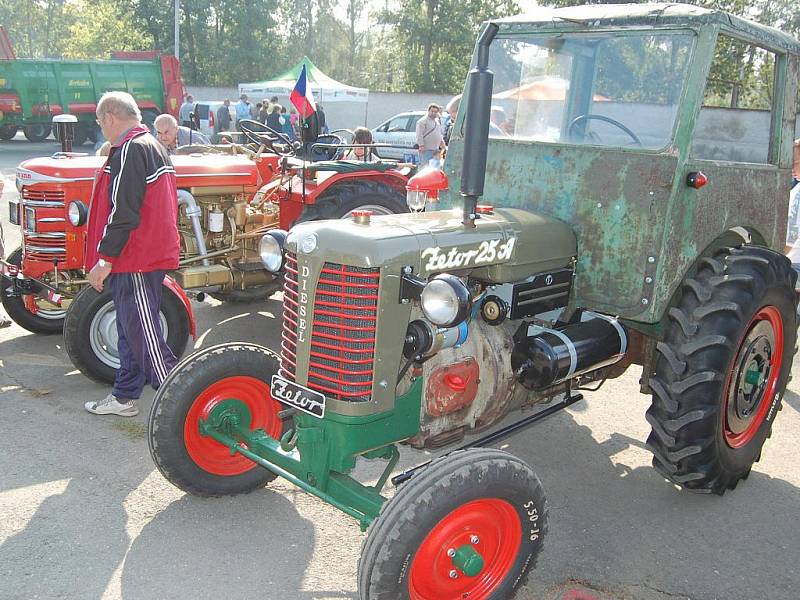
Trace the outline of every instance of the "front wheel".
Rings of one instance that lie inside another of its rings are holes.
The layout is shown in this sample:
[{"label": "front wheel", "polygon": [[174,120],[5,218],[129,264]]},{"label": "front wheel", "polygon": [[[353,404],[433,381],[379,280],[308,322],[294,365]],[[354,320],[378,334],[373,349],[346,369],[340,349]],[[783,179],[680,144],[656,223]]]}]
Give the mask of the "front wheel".
[{"label": "front wheel", "polygon": [[380,516],[373,522],[363,545],[358,567],[358,585],[361,600],[506,600],[512,597],[536,562],[548,526],[544,492],[537,476],[523,461],[505,452],[491,449],[472,449],[455,452],[432,463],[405,485],[383,506]]},{"label": "front wheel", "polygon": [[[102,383],[113,383],[119,365],[118,338],[116,320],[116,312],[108,285],[100,294],[90,286],[86,286],[77,295],[67,311],[64,323],[64,341],[65,349],[75,367],[90,379]],[[160,317],[167,344],[175,355],[180,358],[189,340],[189,317],[183,305],[176,295],[165,287],[162,291]]]},{"label": "front wheel", "polygon": [[[24,296],[10,296],[4,288],[0,288],[0,300],[9,317],[22,327],[34,333],[47,335],[61,333],[63,329],[65,310],[43,302],[37,305],[37,312],[32,312],[26,305]],[[22,264],[22,248],[18,248],[8,256],[7,262],[18,267]]]},{"label": "front wheel", "polygon": [[200,496],[223,496],[249,492],[262,487],[275,478],[275,474],[214,440],[200,433],[200,422],[207,420],[214,408],[236,411],[242,420],[248,419],[250,430],[261,429],[274,439],[279,439],[284,426],[278,414],[283,406],[271,397],[270,388],[271,377],[278,372],[278,357],[267,349],[253,344],[227,343],[204,349],[190,356],[175,367],[156,394],[148,419],[148,442],[152,459],[165,478],[183,491]]},{"label": "front wheel", "polygon": [[664,340],[657,344],[658,358],[650,386],[653,392],[652,404],[645,415],[653,428],[647,442],[654,455],[653,465],[667,479],[687,489],[698,492],[722,494],[748,475],[754,462],[758,460],[780,406],[790,373],[796,336],[794,283],[797,277],[786,257],[765,248],[746,246],[721,250],[712,256],[702,258],[694,273],[686,279],[676,305],[668,311],[669,320]]},{"label": "front wheel", "polygon": [[23,130],[25,137],[32,142],[42,142],[51,134],[51,128],[48,124],[36,123],[34,124],[26,125]]},{"label": "front wheel", "polygon": [[19,128],[15,125],[4,125],[0,127],[0,140],[8,141],[14,138]]}]

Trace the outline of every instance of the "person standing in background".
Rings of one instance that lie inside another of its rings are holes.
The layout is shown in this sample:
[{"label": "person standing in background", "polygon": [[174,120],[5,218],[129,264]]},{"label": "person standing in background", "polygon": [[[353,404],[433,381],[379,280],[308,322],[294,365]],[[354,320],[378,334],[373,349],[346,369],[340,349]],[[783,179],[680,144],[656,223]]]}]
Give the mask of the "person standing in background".
[{"label": "person standing in background", "polygon": [[222,105],[217,110],[215,117],[215,123],[214,132],[219,133],[223,131],[229,131],[231,123],[230,104],[230,99],[225,99]]},{"label": "person standing in background", "polygon": [[265,125],[275,132],[282,132],[281,117],[280,119],[281,106],[277,104],[272,106],[272,111],[266,118]]},{"label": "person standing in background", "polygon": [[182,126],[192,128],[192,120],[191,116],[194,110],[194,100],[192,95],[187,95],[184,102],[181,106],[179,110],[179,121]]},{"label": "person standing in background", "polygon": [[326,122],[326,117],[323,108],[321,104],[317,104],[316,109],[318,116],[320,131],[322,134],[328,133],[328,128]]},{"label": "person standing in background", "polygon": [[247,94],[242,94],[239,101],[235,106],[236,119],[238,123],[238,121],[245,120],[250,118],[250,108]]},{"label": "person standing in background", "polygon": [[445,147],[443,135],[439,120],[440,107],[437,104],[433,103],[428,106],[428,110],[426,115],[418,120],[416,127],[416,142],[418,146],[419,158],[419,162],[420,166],[427,166],[429,162],[438,150],[444,150]]}]

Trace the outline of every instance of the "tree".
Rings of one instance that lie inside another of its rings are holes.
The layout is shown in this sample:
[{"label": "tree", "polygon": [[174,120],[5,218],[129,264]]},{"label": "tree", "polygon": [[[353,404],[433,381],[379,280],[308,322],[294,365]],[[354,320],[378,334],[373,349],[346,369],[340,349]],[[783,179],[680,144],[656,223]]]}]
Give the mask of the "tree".
[{"label": "tree", "polygon": [[383,11],[380,20],[394,28],[394,39],[404,74],[405,86],[409,91],[429,91],[452,92],[461,89],[471,57],[475,40],[481,23],[489,18],[505,16],[519,11],[514,0],[402,0],[398,9]]},{"label": "tree", "polygon": [[[72,22],[69,29],[69,34],[63,45],[63,55],[68,58],[91,59],[107,56],[114,51],[148,50],[153,48],[153,38],[136,26],[135,19],[112,0],[80,0],[69,8],[72,15]],[[92,18],[85,18],[90,14]]]}]

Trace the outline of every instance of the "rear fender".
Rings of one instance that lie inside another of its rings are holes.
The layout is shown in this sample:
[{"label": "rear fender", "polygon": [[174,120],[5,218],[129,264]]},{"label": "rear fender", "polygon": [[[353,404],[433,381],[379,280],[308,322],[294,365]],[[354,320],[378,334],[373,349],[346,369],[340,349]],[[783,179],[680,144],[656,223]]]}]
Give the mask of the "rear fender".
[{"label": "rear fender", "polygon": [[186,311],[189,319],[190,333],[193,339],[196,339],[196,323],[190,301],[187,295],[180,285],[172,278],[168,275],[165,275],[163,285],[180,300]]}]

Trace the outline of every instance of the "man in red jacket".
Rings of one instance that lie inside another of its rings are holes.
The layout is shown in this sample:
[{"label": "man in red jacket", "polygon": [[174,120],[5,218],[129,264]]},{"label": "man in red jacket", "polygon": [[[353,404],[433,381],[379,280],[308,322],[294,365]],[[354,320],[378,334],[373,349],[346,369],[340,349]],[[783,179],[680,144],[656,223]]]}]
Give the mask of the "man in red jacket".
[{"label": "man in red jacket", "polygon": [[88,224],[86,268],[90,269],[88,281],[99,292],[109,285],[116,310],[120,364],[111,393],[102,400],[86,402],[85,407],[91,413],[133,416],[139,413],[135,402],[148,382],[156,389],[178,361],[165,341],[159,315],[163,279],[167,270],[177,268],[179,260],[179,240],[177,228],[177,189],[174,169],[165,148],[151,135],[147,126],[141,124],[141,115],[133,97],[123,92],[108,92],[99,100],[96,111],[97,121],[111,146],[107,161],[96,177]]}]

